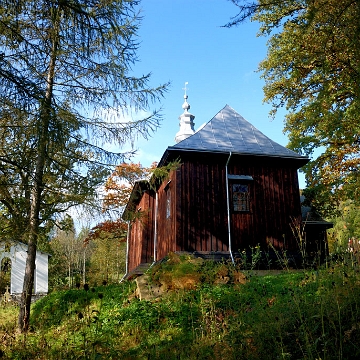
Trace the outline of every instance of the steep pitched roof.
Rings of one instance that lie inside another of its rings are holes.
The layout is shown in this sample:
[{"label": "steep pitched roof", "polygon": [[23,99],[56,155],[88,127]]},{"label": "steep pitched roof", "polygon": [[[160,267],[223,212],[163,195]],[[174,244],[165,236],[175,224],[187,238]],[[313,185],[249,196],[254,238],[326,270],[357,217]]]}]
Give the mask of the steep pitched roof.
[{"label": "steep pitched roof", "polygon": [[205,126],[189,137],[175,145],[167,148],[167,151],[175,150],[182,151],[209,152],[220,152],[227,153],[231,152],[235,154],[252,155],[287,158],[306,160],[308,159],[277,143],[266,136],[246,120],[232,108],[227,104],[223,109],[214,116]]}]

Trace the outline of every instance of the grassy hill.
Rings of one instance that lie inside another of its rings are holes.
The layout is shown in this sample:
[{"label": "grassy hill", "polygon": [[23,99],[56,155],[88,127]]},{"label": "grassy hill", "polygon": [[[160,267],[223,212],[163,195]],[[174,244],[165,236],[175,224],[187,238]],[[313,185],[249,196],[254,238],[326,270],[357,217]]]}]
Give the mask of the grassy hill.
[{"label": "grassy hill", "polygon": [[52,293],[32,306],[31,332],[25,336],[15,333],[16,308],[1,308],[0,327],[0,359],[230,359],[360,359],[360,277],[355,267],[344,264],[335,264],[327,269],[307,271],[285,271],[281,274],[258,276],[250,272],[244,272],[230,264],[197,260],[187,256],[180,257],[172,255],[167,261],[152,268],[149,273],[149,283],[162,289],[163,295],[150,301],[140,300],[134,296],[136,285],[134,281],[126,281],[120,284],[93,288],[86,286],[80,289]]}]

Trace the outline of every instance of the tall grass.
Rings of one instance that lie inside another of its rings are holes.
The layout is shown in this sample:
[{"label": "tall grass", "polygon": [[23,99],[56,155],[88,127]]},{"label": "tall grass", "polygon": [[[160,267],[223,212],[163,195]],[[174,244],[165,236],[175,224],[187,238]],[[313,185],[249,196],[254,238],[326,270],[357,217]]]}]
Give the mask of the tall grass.
[{"label": "tall grass", "polygon": [[[135,286],[133,282],[126,282],[122,284],[53,293],[33,305],[31,322],[32,330],[25,339],[20,333],[5,343],[0,342],[2,358],[7,359],[227,359],[360,359],[360,281],[358,267],[350,262],[334,262],[328,269],[306,270],[299,272],[286,271],[279,275],[253,276],[247,272],[247,278],[239,276],[242,270],[231,264],[196,260],[189,257],[172,257],[166,262],[153,268],[150,274],[153,284],[158,283],[169,290],[163,296],[152,301],[140,301],[133,296]],[[11,321],[1,327],[0,336],[4,336],[7,327]],[[177,286],[180,282],[191,284],[188,288]],[[187,276],[193,280],[187,282]]]}]

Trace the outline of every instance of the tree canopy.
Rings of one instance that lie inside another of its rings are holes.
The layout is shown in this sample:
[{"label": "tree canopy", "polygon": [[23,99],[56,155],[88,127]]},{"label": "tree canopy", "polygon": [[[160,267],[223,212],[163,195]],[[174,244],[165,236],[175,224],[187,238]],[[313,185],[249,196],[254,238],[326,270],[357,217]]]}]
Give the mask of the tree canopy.
[{"label": "tree canopy", "polygon": [[243,0],[231,0],[238,7],[239,12],[227,26],[234,26],[249,18],[260,22],[260,34],[269,36],[267,57],[259,64],[259,69],[265,82],[264,91],[266,102],[272,103],[272,116],[282,106],[288,110],[285,120],[285,131],[290,137],[289,147],[313,158],[304,169],[307,180],[307,186],[313,190],[315,204],[325,213],[331,212],[342,199],[351,198],[358,202],[360,201],[357,183],[359,178],[360,126],[359,118],[360,110],[360,2],[355,0],[261,0],[253,2]]},{"label": "tree canopy", "polygon": [[[15,215],[22,219],[24,236],[28,243],[28,254],[19,319],[20,330],[27,330],[28,325],[37,240],[45,223],[72,206],[89,201],[96,193],[96,188],[108,174],[113,164],[121,162],[128,154],[120,152],[124,143],[140,135],[145,137],[159,125],[161,117],[157,111],[148,113],[150,105],[161,98],[166,90],[166,84],[153,88],[149,86],[150,74],[134,76],[131,71],[137,59],[137,32],[140,21],[138,10],[139,1],[133,0],[118,1],[114,0],[49,0],[37,1],[25,0],[5,1],[0,4],[0,127],[4,132],[0,139],[0,194],[1,210],[8,215],[9,221],[15,219]],[[104,149],[108,143],[120,150],[113,152]],[[150,114],[143,118],[136,118],[140,112]]]}]

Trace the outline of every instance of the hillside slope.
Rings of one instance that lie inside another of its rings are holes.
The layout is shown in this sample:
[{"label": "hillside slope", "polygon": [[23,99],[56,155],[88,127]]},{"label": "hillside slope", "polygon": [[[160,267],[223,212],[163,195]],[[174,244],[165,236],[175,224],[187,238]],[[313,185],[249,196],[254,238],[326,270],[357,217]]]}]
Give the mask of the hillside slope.
[{"label": "hillside slope", "polygon": [[171,257],[165,262],[150,269],[148,281],[151,285],[162,288],[161,296],[148,300],[139,300],[135,295],[136,281],[127,281],[121,284],[93,288],[86,286],[81,289],[53,293],[34,304],[31,323],[32,331],[25,338],[20,335],[12,336],[4,328],[0,329],[2,359],[237,359],[351,359],[360,358],[360,291],[359,274],[353,269],[342,266],[335,266],[329,270],[292,272],[288,271],[278,275],[253,276],[248,272],[242,272],[231,264],[197,260],[190,257]]}]

